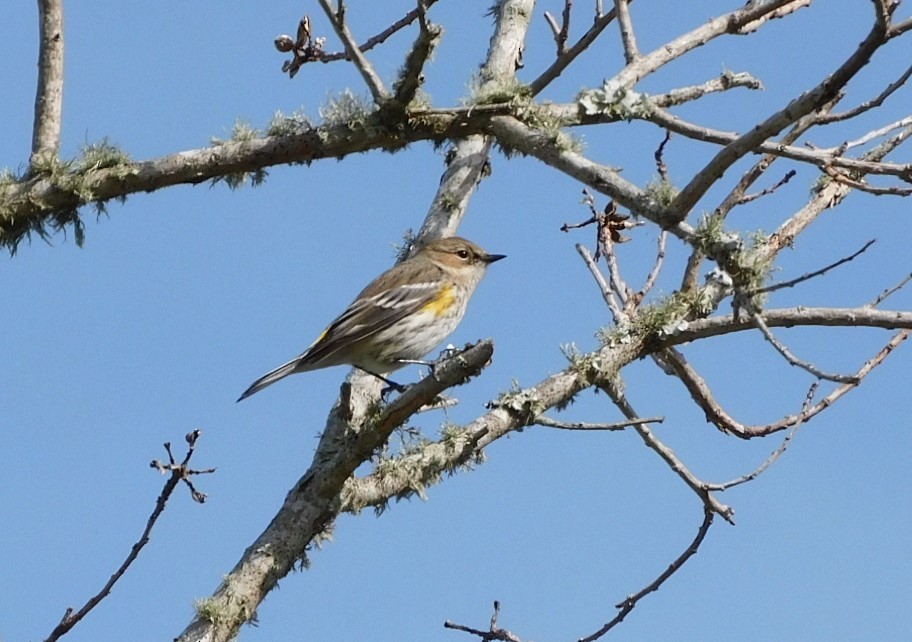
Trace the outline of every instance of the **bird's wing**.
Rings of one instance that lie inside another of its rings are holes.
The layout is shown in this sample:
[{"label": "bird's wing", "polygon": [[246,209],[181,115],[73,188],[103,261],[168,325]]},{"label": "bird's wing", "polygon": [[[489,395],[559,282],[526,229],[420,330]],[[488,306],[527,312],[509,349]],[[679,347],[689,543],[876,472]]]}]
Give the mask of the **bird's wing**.
[{"label": "bird's wing", "polygon": [[362,340],[386,329],[407,316],[418,311],[437,297],[444,284],[437,280],[423,282],[409,283],[382,290],[372,294],[370,286],[340,315],[299,358],[308,362],[326,359],[343,347]]}]

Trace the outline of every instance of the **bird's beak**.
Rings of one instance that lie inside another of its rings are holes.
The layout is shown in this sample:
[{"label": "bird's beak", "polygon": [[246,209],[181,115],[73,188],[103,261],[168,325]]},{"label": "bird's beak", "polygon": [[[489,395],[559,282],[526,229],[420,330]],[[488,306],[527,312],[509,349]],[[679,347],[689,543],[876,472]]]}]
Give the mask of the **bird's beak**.
[{"label": "bird's beak", "polygon": [[506,255],[498,254],[485,254],[482,259],[486,264],[490,264],[500,260],[507,257]]}]

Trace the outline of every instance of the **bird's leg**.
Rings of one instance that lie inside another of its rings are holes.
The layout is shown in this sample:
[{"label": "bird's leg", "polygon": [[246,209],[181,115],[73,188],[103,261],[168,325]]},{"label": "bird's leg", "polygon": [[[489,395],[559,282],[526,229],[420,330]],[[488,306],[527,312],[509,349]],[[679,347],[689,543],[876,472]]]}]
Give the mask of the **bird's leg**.
[{"label": "bird's leg", "polygon": [[359,368],[364,372],[373,376],[379,379],[385,383],[386,387],[381,390],[381,399],[385,401],[387,396],[392,392],[397,392],[401,394],[403,392],[407,389],[407,386],[400,384],[369,370],[363,368]]},{"label": "bird's leg", "polygon": [[428,367],[430,371],[429,375],[434,376],[437,364],[441,361],[451,357],[458,352],[457,348],[451,344],[448,344],[441,352],[437,359],[433,361],[406,359],[399,359],[398,362],[402,364],[406,364],[424,366]]}]

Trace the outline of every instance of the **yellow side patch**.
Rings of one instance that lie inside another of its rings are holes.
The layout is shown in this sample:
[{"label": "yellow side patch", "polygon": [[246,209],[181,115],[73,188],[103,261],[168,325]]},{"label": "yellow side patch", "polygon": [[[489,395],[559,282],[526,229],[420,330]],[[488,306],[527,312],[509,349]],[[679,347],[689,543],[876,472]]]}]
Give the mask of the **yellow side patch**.
[{"label": "yellow side patch", "polygon": [[317,338],[311,345],[311,348],[315,346],[321,342],[326,337],[329,332],[329,327],[327,327]]},{"label": "yellow side patch", "polygon": [[456,291],[454,286],[449,284],[443,286],[433,299],[421,308],[422,311],[430,312],[437,316],[442,316],[447,313],[456,300]]}]

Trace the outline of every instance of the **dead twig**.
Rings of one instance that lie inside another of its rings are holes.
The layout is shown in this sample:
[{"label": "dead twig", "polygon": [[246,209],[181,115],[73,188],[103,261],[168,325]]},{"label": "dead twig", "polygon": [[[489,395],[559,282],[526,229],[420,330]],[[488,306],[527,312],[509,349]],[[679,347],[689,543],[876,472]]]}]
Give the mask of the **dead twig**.
[{"label": "dead twig", "polygon": [[355,40],[345,20],[345,6],[344,1],[340,0],[338,10],[334,5],[333,0],[318,0],[334,29],[344,46],[347,56],[355,66],[370,90],[375,103],[379,105],[387,101],[392,96],[371,64],[364,55]]},{"label": "dead twig", "polygon": [[910,274],[905,277],[897,284],[885,290],[865,307],[876,307],[891,295],[898,291],[912,280],[912,274]]},{"label": "dead twig", "polygon": [[665,135],[662,141],[659,145],[654,154],[658,174],[663,182],[669,182],[668,168],[664,160],[664,152],[666,147],[672,136],[672,131],[666,130]]},{"label": "dead twig", "polygon": [[[683,481],[699,496],[707,510],[717,514],[730,523],[734,525],[734,510],[729,506],[719,501],[712,492],[708,491],[704,488],[705,482],[697,478],[677,456],[674,451],[657,438],[646,425],[639,424],[633,426],[648,447],[656,452]],[[597,386],[608,395],[625,416],[632,420],[640,418],[626,398],[619,385],[615,381]]]},{"label": "dead twig", "polygon": [[752,194],[744,195],[738,199],[737,204],[738,205],[746,204],[764,196],[771,194],[790,181],[797,173],[797,171],[793,169],[788,171],[777,183],[770,187]]},{"label": "dead twig", "polygon": [[650,593],[656,591],[697,552],[714,520],[714,512],[707,507],[704,507],[704,518],[695,537],[683,553],[676,558],[655,580],[638,592],[629,596],[615,606],[620,610],[614,618],[602,626],[599,630],[588,636],[580,638],[578,642],[593,642],[597,640],[623,621],[626,617],[636,606],[639,601]]},{"label": "dead twig", "polygon": [[858,380],[856,375],[848,375],[828,373],[821,370],[809,362],[801,359],[792,353],[788,347],[777,339],[764,321],[761,314],[754,310],[750,310],[750,314],[756,326],[761,332],[766,339],[786,360],[789,364],[801,368],[819,379],[831,381],[839,383],[846,383],[857,384]]},{"label": "dead twig", "polygon": [[820,276],[837,267],[853,260],[866,251],[872,245],[876,242],[876,239],[871,239],[861,248],[854,253],[820,269],[802,275],[794,279],[753,290],[749,293],[751,296],[770,293],[785,288],[793,287],[798,284],[816,277]]},{"label": "dead twig", "polygon": [[462,631],[478,636],[483,641],[523,642],[519,637],[507,630],[499,627],[497,621],[499,616],[500,604],[496,599],[494,602],[494,611],[490,623],[489,631],[484,631],[463,625],[457,624],[448,620],[444,622],[444,628]]},{"label": "dead twig", "polygon": [[[723,491],[755,479],[772,465],[787,449],[803,422],[799,421],[793,426],[777,449],[773,451],[767,459],[757,468],[753,471],[730,481],[714,484],[706,484],[707,491]],[[814,397],[819,386],[819,382],[815,381],[810,387],[802,407],[802,417],[806,417]]]},{"label": "dead twig", "polygon": [[833,114],[823,115],[817,118],[817,123],[822,125],[845,120],[852,118],[872,109],[880,106],[886,99],[906,82],[912,74],[912,65],[910,65],[898,79],[886,87],[878,96],[871,100],[863,103],[852,109],[842,112]]},{"label": "dead twig", "polygon": [[661,271],[666,253],[666,248],[668,233],[666,230],[662,230],[658,237],[656,259],[653,267],[647,277],[641,290],[637,293],[636,297],[640,302],[645,298],[646,294],[651,291],[655,284]]},{"label": "dead twig", "polygon": [[142,549],[149,541],[152,529],[164,510],[167,502],[179,483],[184,482],[190,487],[192,499],[202,504],[207,496],[197,491],[189,480],[190,476],[215,472],[215,468],[200,470],[191,469],[188,465],[201,432],[198,428],[185,436],[188,446],[188,451],[181,463],[176,463],[169,443],[164,444],[170,462],[166,464],[154,459],[150,465],[163,473],[171,473],[156,501],[155,506],[139,539],[132,547],[125,560],[109,579],[99,592],[91,598],[77,612],[71,607],[67,609],[60,622],[46,639],[45,642],[54,642],[67,633],[103,600],[111,591],[113,587],[136,559]]}]

